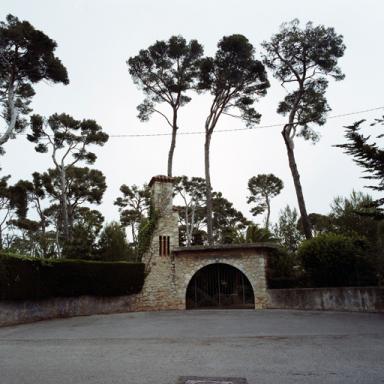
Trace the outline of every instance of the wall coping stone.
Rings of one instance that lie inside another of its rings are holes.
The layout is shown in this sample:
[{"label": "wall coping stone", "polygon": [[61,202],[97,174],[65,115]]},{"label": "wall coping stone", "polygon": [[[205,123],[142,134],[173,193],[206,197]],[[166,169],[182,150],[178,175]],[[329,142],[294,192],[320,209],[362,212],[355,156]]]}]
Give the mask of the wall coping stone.
[{"label": "wall coping stone", "polygon": [[316,287],[312,287],[290,288],[268,288],[269,291],[302,291],[302,292],[306,291],[337,290],[337,289],[342,290],[346,290],[350,289],[354,290],[373,289],[375,289],[384,290],[384,286],[378,286],[380,285],[374,286],[370,285],[368,286],[332,286]]},{"label": "wall coping stone", "polygon": [[240,252],[243,250],[263,250],[267,249],[270,250],[280,248],[277,244],[267,242],[263,243],[261,242],[259,243],[255,243],[233,244],[228,244],[205,246],[177,247],[173,249],[173,253],[177,255],[178,254],[204,253],[208,253],[220,251],[229,251]]},{"label": "wall coping stone", "polygon": [[220,245],[200,246],[200,245],[189,247],[177,247],[172,250],[172,256],[176,257],[185,256],[217,257],[226,256],[242,257],[244,253],[251,254],[260,253],[260,257],[263,253],[259,251],[270,251],[279,247],[278,245],[271,243],[251,243],[247,244],[224,244]]}]

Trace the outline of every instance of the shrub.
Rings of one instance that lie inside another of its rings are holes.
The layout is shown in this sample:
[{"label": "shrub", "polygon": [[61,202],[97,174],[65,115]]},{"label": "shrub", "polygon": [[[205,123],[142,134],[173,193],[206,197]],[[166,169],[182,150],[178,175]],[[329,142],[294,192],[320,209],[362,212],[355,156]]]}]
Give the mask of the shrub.
[{"label": "shrub", "polygon": [[16,300],[39,299],[61,296],[79,296],[84,295],[107,296],[127,295],[140,292],[144,281],[144,265],[140,263],[118,262],[109,262],[78,260],[48,260],[25,258],[8,254],[0,254],[0,300]]},{"label": "shrub", "polygon": [[107,224],[101,233],[98,245],[99,248],[97,254],[97,258],[101,260],[109,261],[118,260],[128,260],[134,258],[133,252],[130,247],[126,239],[126,235],[124,230],[121,225],[115,222]]},{"label": "shrub", "polygon": [[288,252],[285,248],[280,247],[272,251],[268,259],[267,270],[267,278],[268,288],[272,289],[295,288],[301,288],[309,286],[308,278],[303,272],[296,254],[292,252]]},{"label": "shrub", "polygon": [[44,290],[42,285],[40,273],[41,271],[41,262],[35,262],[33,259],[17,257],[11,254],[0,254],[0,299],[18,299],[22,298],[37,299],[39,298]]},{"label": "shrub", "polygon": [[350,238],[345,236],[332,233],[322,234],[312,239],[303,241],[298,250],[298,256],[313,286],[354,286],[375,285],[377,281],[375,274],[373,265],[369,257],[369,251],[366,242],[362,240]]}]

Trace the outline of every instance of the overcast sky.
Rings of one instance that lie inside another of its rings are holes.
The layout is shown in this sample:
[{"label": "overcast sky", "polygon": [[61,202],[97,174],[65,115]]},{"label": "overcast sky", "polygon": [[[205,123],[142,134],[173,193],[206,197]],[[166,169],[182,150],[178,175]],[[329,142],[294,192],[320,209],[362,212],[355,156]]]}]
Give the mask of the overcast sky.
[{"label": "overcast sky", "polygon": [[[128,134],[167,133],[169,128],[156,116],[146,123],[141,123],[137,118],[136,107],[144,97],[133,83],[127,70],[126,60],[155,42],[179,34],[188,39],[196,39],[204,46],[206,55],[214,54],[217,43],[222,36],[237,33],[244,34],[256,48],[256,54],[260,59],[260,43],[277,32],[281,23],[297,18],[303,23],[308,21],[334,27],[337,33],[343,34],[347,49],[339,64],[347,77],[341,82],[330,81],[327,97],[332,110],[328,116],[344,114],[384,106],[383,93],[384,86],[383,73],[384,52],[382,45],[384,27],[383,4],[381,0],[326,0],[320,1],[294,0],[288,1],[217,0],[0,0],[1,21],[9,13],[28,21],[58,43],[57,55],[68,69],[70,81],[69,86],[38,84],[32,105],[34,112],[47,116],[57,112],[65,112],[79,119],[94,118],[109,135]],[[220,191],[240,210],[251,218],[246,202],[248,178],[261,173],[273,173],[284,180],[285,189],[272,203],[272,219],[276,220],[279,210],[287,205],[297,206],[296,198],[280,127],[272,127],[245,131],[214,133],[211,148],[211,171],[213,188]],[[308,212],[327,213],[333,198],[337,195],[347,196],[353,189],[362,190],[365,183],[361,178],[361,170],[339,149],[331,146],[343,142],[343,126],[364,118],[371,120],[383,114],[382,110],[345,117],[329,119],[325,126],[320,128],[321,140],[315,145],[297,139],[296,154]],[[144,184],[154,175],[165,174],[170,137],[111,138],[103,148],[95,150],[99,158],[93,167],[103,171],[107,178],[108,189],[100,209],[109,221],[118,217],[117,209],[113,204],[121,184]],[[32,172],[45,170],[52,165],[49,155],[35,153],[32,145],[22,136],[5,145],[6,155],[1,158],[2,174],[11,174],[13,181],[30,178]],[[174,158],[174,175],[204,176],[203,154],[204,135],[179,135]],[[192,102],[180,111],[180,132],[202,131],[211,98],[195,95]],[[283,117],[276,114],[276,107],[285,92],[270,74],[271,86],[266,97],[259,101],[257,108],[262,115],[261,126],[285,122]],[[243,128],[244,124],[236,119],[224,115],[218,125],[217,130]]]}]

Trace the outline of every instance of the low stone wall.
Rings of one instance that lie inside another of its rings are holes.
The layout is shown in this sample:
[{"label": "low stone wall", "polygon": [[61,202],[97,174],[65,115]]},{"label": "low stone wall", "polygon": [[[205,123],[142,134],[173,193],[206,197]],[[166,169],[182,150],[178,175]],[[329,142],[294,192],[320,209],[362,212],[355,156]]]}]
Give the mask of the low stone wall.
[{"label": "low stone wall", "polygon": [[38,301],[6,301],[0,302],[0,326],[12,325],[49,319],[99,314],[105,314],[127,312],[131,312],[136,310],[137,295],[132,295],[128,296],[108,297],[80,296],[82,297],[56,298]]},{"label": "low stone wall", "polygon": [[370,312],[384,312],[384,287],[337,287],[333,288],[311,288],[289,289],[274,289],[268,290],[268,303],[267,308],[276,309],[292,309],[315,310],[353,311]]},{"label": "low stone wall", "polygon": [[[6,301],[0,302],[0,326],[12,325],[50,319],[98,314],[106,314],[132,312],[142,309],[140,305],[141,295],[136,295],[113,297],[98,297],[88,296],[64,298],[55,298],[39,301]],[[384,312],[384,287],[342,287],[338,288],[313,288],[291,289],[279,289],[267,290],[268,300],[267,308],[274,309],[330,310],[341,311]]]}]

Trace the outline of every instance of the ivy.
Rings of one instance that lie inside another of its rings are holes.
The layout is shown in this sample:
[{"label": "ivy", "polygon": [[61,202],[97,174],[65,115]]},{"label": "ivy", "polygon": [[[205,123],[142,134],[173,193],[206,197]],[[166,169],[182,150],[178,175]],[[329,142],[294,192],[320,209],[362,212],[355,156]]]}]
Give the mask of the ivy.
[{"label": "ivy", "polygon": [[138,260],[140,261],[145,253],[147,252],[150,246],[153,235],[157,225],[159,215],[157,211],[156,211],[151,204],[149,211],[149,217],[142,219],[142,220],[139,226],[138,237],[137,252]]}]

